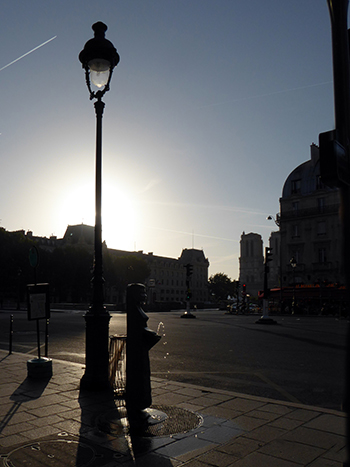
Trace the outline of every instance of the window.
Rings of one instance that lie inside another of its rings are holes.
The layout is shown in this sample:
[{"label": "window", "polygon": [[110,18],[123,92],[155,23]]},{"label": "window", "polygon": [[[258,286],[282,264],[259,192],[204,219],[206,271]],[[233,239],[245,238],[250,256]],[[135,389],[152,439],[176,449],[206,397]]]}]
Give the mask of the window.
[{"label": "window", "polygon": [[297,265],[300,263],[301,257],[300,252],[299,250],[296,250],[292,251],[291,259],[293,257]]},{"label": "window", "polygon": [[326,255],[326,249],[324,248],[320,248],[318,251],[318,255],[319,263],[325,263],[327,262]]},{"label": "window", "polygon": [[319,213],[323,213],[325,208],[325,199],[323,198],[318,198],[318,209]]},{"label": "window", "polygon": [[293,225],[293,231],[292,236],[295,237],[299,237],[299,226],[297,225]]},{"label": "window", "polygon": [[299,205],[299,202],[293,202],[292,205],[292,210],[295,216],[296,215],[298,214]]},{"label": "window", "polygon": [[316,175],[316,189],[324,189],[325,187],[324,183],[322,182],[321,177],[319,174],[317,177]]},{"label": "window", "polygon": [[292,194],[296,194],[301,192],[301,180],[299,179],[297,180],[292,180],[291,185],[292,190]]},{"label": "window", "polygon": [[317,235],[325,235],[326,233],[326,223],[325,221],[321,221],[317,223]]}]

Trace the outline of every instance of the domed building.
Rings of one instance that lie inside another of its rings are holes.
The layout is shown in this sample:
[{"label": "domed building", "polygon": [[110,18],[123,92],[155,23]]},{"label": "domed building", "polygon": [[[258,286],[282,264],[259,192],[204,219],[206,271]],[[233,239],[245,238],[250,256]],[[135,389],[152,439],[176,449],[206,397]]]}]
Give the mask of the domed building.
[{"label": "domed building", "polygon": [[285,181],[280,202],[280,215],[279,219],[281,240],[281,263],[282,283],[284,287],[296,284],[307,284],[312,285],[317,284],[338,283],[343,284],[345,280],[341,267],[341,230],[339,216],[340,197],[339,199],[339,189],[326,186],[322,183],[320,176],[319,149],[317,145],[311,144],[311,159],[300,165],[291,172]]}]

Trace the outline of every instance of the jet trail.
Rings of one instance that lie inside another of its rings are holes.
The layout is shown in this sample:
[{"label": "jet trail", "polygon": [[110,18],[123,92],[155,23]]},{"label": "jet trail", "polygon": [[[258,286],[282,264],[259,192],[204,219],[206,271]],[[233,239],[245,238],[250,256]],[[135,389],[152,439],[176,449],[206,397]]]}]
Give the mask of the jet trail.
[{"label": "jet trail", "polygon": [[0,71],[1,71],[25,57],[31,53],[37,50],[43,46],[47,44],[56,38],[58,36],[55,36],[41,44],[24,54],[6,65],[1,68],[0,67]]}]

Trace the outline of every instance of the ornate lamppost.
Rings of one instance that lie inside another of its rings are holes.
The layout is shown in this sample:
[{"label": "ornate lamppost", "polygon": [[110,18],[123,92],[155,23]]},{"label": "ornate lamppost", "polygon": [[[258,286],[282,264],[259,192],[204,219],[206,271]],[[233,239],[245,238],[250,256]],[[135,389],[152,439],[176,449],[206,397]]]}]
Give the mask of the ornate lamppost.
[{"label": "ornate lamppost", "polygon": [[282,275],[282,243],[281,222],[281,215],[277,213],[276,217],[269,215],[266,220],[273,220],[276,225],[279,229],[279,275],[280,295],[280,311],[282,314],[283,306],[283,299],[282,280],[283,282]]},{"label": "ornate lamppost", "polygon": [[[91,389],[103,389],[109,387],[108,373],[109,357],[108,353],[109,337],[109,327],[110,315],[104,306],[102,254],[102,217],[101,213],[102,197],[102,117],[105,104],[101,99],[109,89],[113,71],[119,60],[119,56],[113,44],[104,37],[107,27],[103,22],[97,22],[92,27],[95,36],[87,42],[79,55],[79,59],[85,71],[86,82],[90,95],[90,100],[97,99],[94,103],[96,118],[96,175],[95,198],[95,224],[94,247],[94,267],[92,280],[93,294],[91,306],[85,315],[86,329],[86,369],[81,381],[81,387]],[[92,84],[96,87],[97,91],[92,91]]]}]

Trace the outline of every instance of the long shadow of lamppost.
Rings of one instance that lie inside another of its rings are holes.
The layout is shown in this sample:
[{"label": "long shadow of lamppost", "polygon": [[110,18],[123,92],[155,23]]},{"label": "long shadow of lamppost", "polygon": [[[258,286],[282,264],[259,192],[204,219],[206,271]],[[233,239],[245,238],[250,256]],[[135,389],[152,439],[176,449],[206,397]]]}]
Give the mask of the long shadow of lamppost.
[{"label": "long shadow of lamppost", "polygon": [[[97,22],[92,27],[94,34],[94,38],[88,41],[78,56],[85,71],[86,82],[90,95],[90,100],[96,99],[94,104],[96,116],[96,192],[94,252],[94,268],[92,282],[93,292],[92,305],[84,316],[86,323],[86,369],[81,381],[81,387],[94,390],[99,389],[105,389],[109,387],[108,373],[109,357],[108,353],[109,337],[109,327],[110,315],[104,306],[102,251],[102,218],[101,214],[102,194],[102,117],[105,104],[102,98],[109,88],[114,67],[119,63],[119,56],[113,44],[104,37],[107,27],[103,22]],[[91,84],[95,85],[98,89],[96,92],[92,91]]]}]

